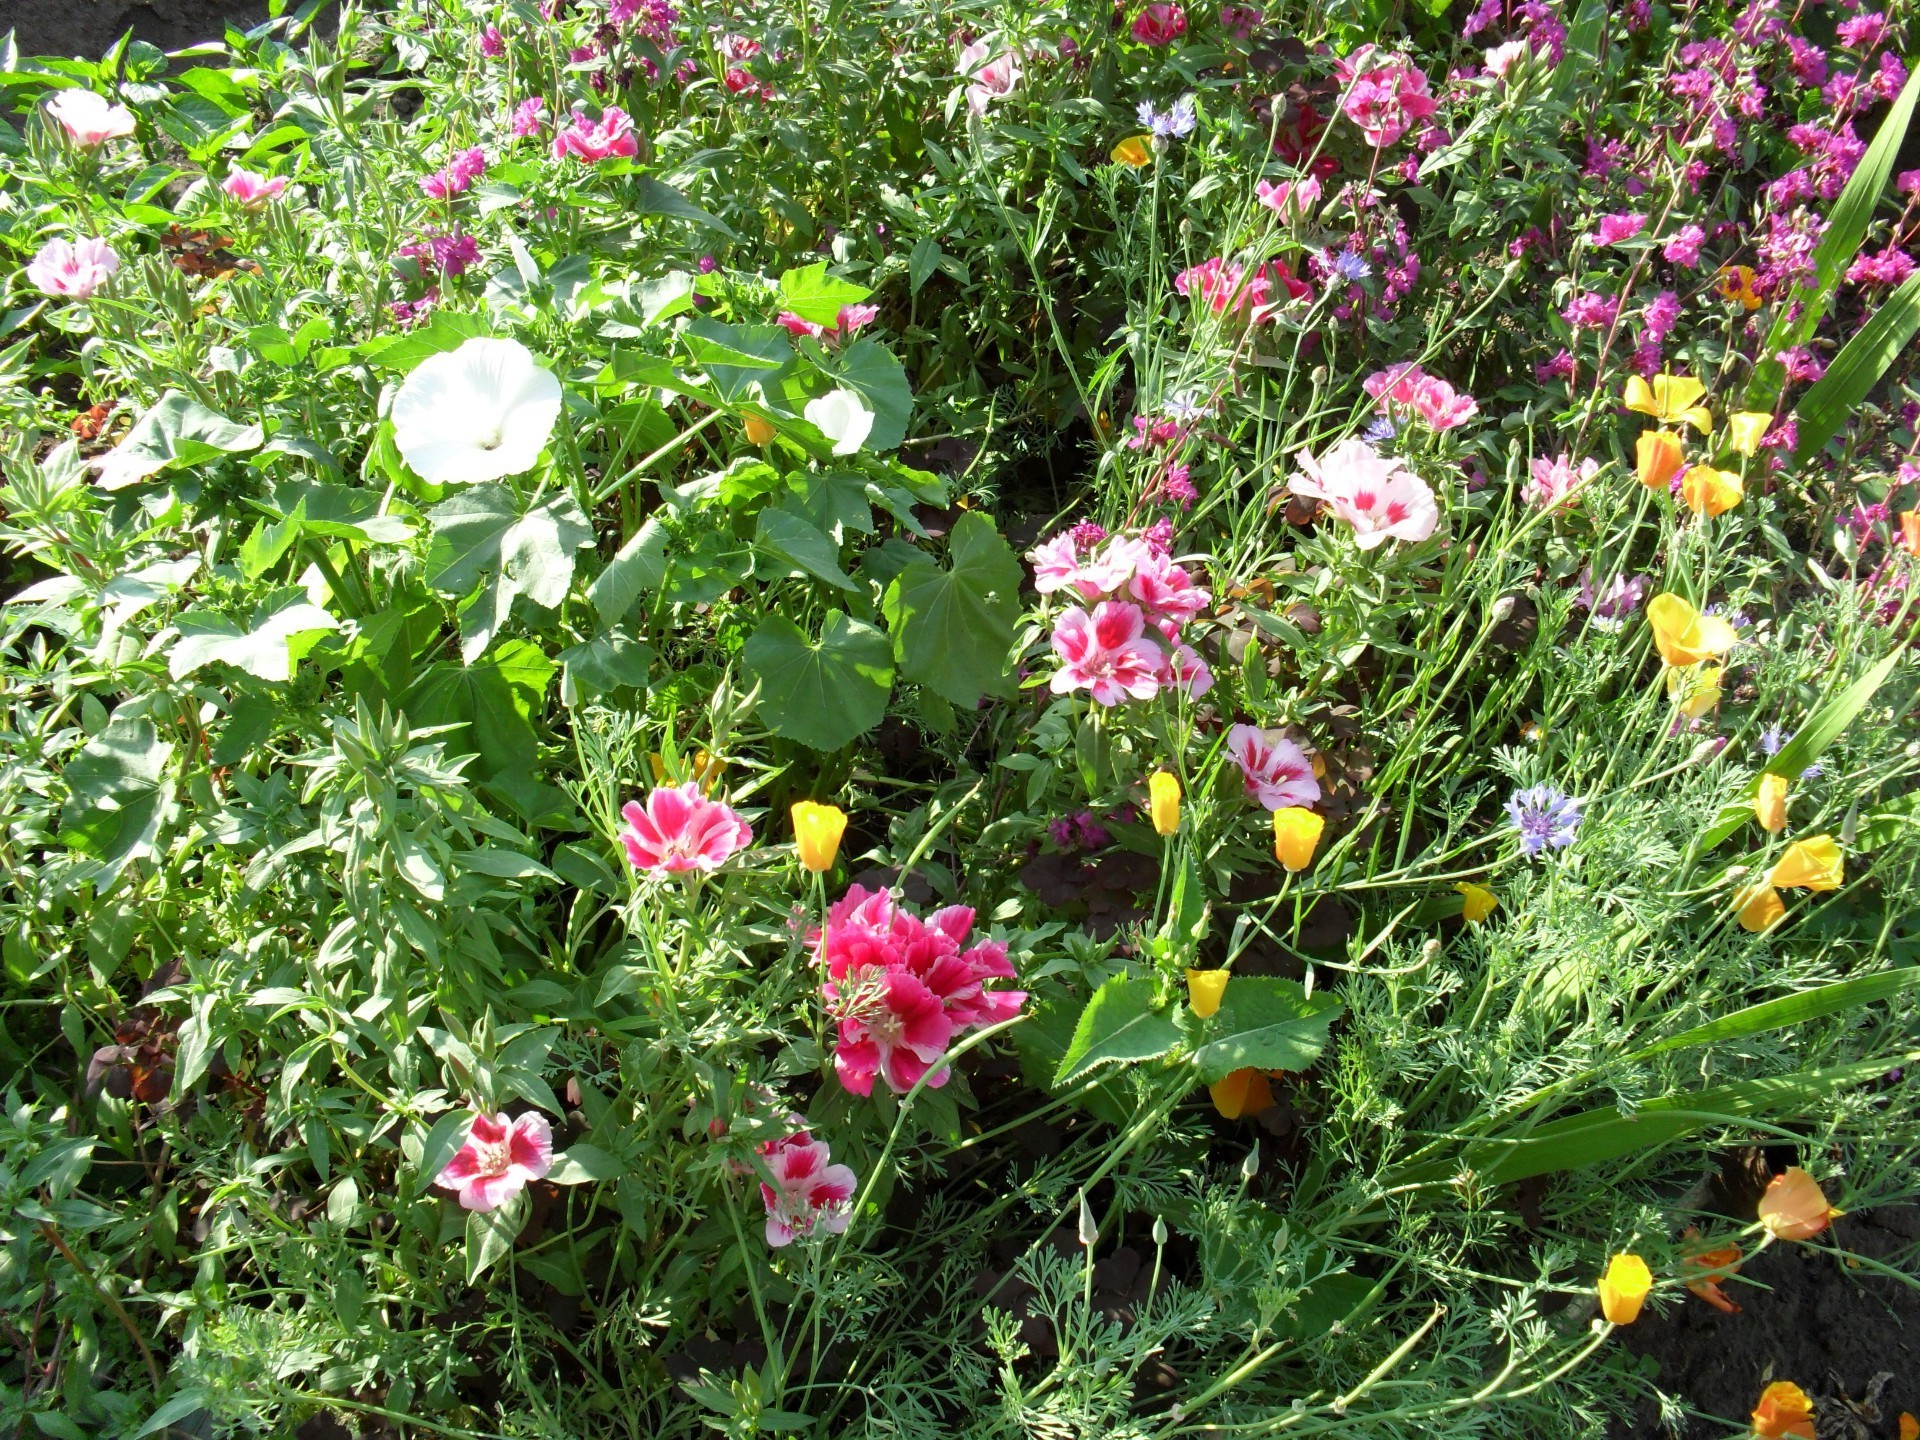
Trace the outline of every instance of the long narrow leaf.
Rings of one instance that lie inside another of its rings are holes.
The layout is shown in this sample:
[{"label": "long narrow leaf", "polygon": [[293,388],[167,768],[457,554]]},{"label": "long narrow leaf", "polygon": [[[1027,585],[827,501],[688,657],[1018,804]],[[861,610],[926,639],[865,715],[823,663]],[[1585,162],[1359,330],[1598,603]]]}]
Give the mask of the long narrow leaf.
[{"label": "long narrow leaf", "polygon": [[1848,979],[1754,1005],[1653,1043],[1626,1058],[1634,1062],[1673,1050],[1750,1036],[1881,1001],[1920,987],[1920,966],[1907,966]]},{"label": "long narrow leaf", "polygon": [[1796,408],[1798,435],[1796,458],[1803,462],[1820,451],[1864,400],[1920,328],[1920,274],[1915,274],[1884,300],[1864,326],[1852,337],[1834,358],[1821,378],[1802,396]]}]

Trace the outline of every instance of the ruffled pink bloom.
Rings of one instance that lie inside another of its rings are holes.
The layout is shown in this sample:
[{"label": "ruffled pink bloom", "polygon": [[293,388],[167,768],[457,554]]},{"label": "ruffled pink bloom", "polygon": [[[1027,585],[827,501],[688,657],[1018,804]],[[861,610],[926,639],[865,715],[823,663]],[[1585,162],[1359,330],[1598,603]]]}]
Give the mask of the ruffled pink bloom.
[{"label": "ruffled pink bloom", "polygon": [[472,147],[455,154],[447,166],[421,179],[419,188],[430,198],[443,200],[464,192],[485,172],[487,161],[482,147]]},{"label": "ruffled pink bloom", "polygon": [[630,117],[617,106],[608,106],[597,121],[587,122],[583,111],[575,110],[572,124],[555,134],[552,151],[556,159],[563,159],[570,155],[584,163],[595,163],[613,157],[634,157],[637,153],[637,142]]},{"label": "ruffled pink bloom", "polygon": [[1530,463],[1530,479],[1523,492],[1523,498],[1529,503],[1543,509],[1557,506],[1567,501],[1597,474],[1599,467],[1597,460],[1588,457],[1576,466],[1569,455],[1564,453],[1551,459],[1537,458]]},{"label": "ruffled pink bloom", "polygon": [[1165,47],[1184,34],[1188,27],[1187,17],[1180,5],[1169,3],[1153,3],[1146,5],[1133,22],[1130,33],[1135,42],[1154,47]]},{"label": "ruffled pink bloom", "polygon": [[545,125],[544,112],[546,103],[542,97],[534,96],[521,101],[515,108],[511,122],[511,132],[517,139],[538,135]]},{"label": "ruffled pink bloom", "polygon": [[85,148],[94,148],[109,140],[131,135],[135,128],[135,119],[131,111],[87,90],[70,88],[61,90],[47,103],[46,114],[61,126],[75,143]]},{"label": "ruffled pink bloom", "polygon": [[1391,538],[1411,542],[1427,539],[1437,527],[1439,515],[1436,498],[1427,484],[1395,460],[1382,456],[1364,441],[1349,437],[1317,460],[1308,451],[1299,452],[1299,469],[1290,482],[1293,493],[1326,501],[1335,516],[1353,527],[1358,547],[1369,551]]},{"label": "ruffled pink bloom", "polygon": [[1374,373],[1363,381],[1363,389],[1384,406],[1398,410],[1403,419],[1410,415],[1419,419],[1435,431],[1451,429],[1473,418],[1478,412],[1477,404],[1471,397],[1460,394],[1446,381],[1429,375],[1416,365],[1403,362]]},{"label": "ruffled pink bloom", "polygon": [[[1173,286],[1180,295],[1202,299],[1217,315],[1233,311],[1255,322],[1271,319],[1279,304],[1308,297],[1312,291],[1306,283],[1295,279],[1285,263],[1275,261],[1249,269],[1238,262],[1212,257],[1177,274]],[[1283,291],[1285,299],[1275,302],[1275,285]]]},{"label": "ruffled pink bloom", "polygon": [[1700,261],[1700,250],[1707,238],[1705,231],[1699,225],[1687,224],[1663,245],[1663,257],[1673,264],[1689,268],[1697,267]]},{"label": "ruffled pink bloom", "polygon": [[1409,129],[1428,121],[1438,109],[1423,71],[1402,59],[1368,44],[1336,63],[1336,75],[1344,89],[1340,109],[1377,149],[1394,144]]},{"label": "ruffled pink bloom", "polygon": [[1486,51],[1483,57],[1486,70],[1495,77],[1504,79],[1513,64],[1531,53],[1530,41],[1524,40],[1512,40]]},{"label": "ruffled pink bloom", "polygon": [[1291,806],[1309,807],[1320,799],[1321,790],[1308,758],[1299,746],[1285,737],[1273,737],[1251,725],[1237,724],[1230,728],[1227,739],[1229,752],[1243,773],[1246,794],[1253,796],[1270,812]]},{"label": "ruffled pink bloom", "polygon": [[1128,593],[1156,619],[1170,619],[1177,625],[1190,621],[1203,610],[1211,598],[1208,590],[1194,585],[1186,569],[1174,564],[1164,555],[1151,553],[1143,559],[1128,586]]},{"label": "ruffled pink bloom", "polygon": [[118,255],[107,242],[98,238],[84,238],[71,242],[55,239],[43,246],[25,268],[27,279],[45,294],[78,299],[86,299],[116,273],[120,264]]},{"label": "ruffled pink bloom", "polygon": [[544,1178],[552,1168],[553,1157],[551,1125],[543,1115],[533,1112],[511,1120],[505,1115],[475,1114],[466,1142],[436,1177],[435,1185],[458,1192],[460,1206],[471,1211],[490,1211],[513,1199],[529,1181]]},{"label": "ruffled pink bloom", "polygon": [[268,177],[236,166],[231,168],[220,187],[225,194],[250,211],[258,211],[283,194],[287,182],[284,177]]},{"label": "ruffled pink bloom", "polygon": [[1645,227],[1648,218],[1643,214],[1627,212],[1603,214],[1597,227],[1594,242],[1596,246],[1609,246],[1637,236]]},{"label": "ruffled pink bloom", "polygon": [[759,1147],[776,1184],[760,1183],[766,1214],[765,1236],[769,1245],[778,1248],[820,1233],[837,1234],[846,1230],[857,1182],[854,1172],[847,1165],[831,1163],[828,1143],[815,1140],[803,1129],[776,1141],[767,1142]]},{"label": "ruffled pink bloom", "polygon": [[704,798],[697,783],[690,782],[680,786],[653,789],[644,803],[630,802],[621,811],[628,828],[618,837],[632,865],[642,870],[656,873],[711,872],[752,841],[751,828],[729,805]]},{"label": "ruffled pink bloom", "polygon": [[1077,606],[1068,608],[1057,620],[1050,644],[1063,663],[1050,679],[1050,689],[1057,694],[1086,689],[1095,703],[1110,707],[1131,698],[1149,699],[1158,691],[1163,658],[1160,648],[1143,637],[1146,619],[1137,604],[1102,600],[1090,614]]},{"label": "ruffled pink bloom", "polygon": [[1009,96],[1022,80],[1023,72],[1017,52],[1009,49],[996,53],[987,39],[981,38],[964,47],[957,56],[957,72],[970,81],[966,91],[969,109],[974,115],[984,115],[991,102]]},{"label": "ruffled pink bloom", "polygon": [[1286,219],[1297,219],[1309,214],[1319,203],[1322,197],[1322,188],[1318,177],[1309,176],[1303,180],[1277,183],[1263,180],[1256,183],[1255,194],[1260,203]]}]

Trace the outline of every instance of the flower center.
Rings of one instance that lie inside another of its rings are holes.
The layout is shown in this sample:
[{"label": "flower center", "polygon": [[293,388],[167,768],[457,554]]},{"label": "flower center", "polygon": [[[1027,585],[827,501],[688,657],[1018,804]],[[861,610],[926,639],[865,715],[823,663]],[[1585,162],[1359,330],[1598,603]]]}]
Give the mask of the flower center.
[{"label": "flower center", "polygon": [[476,1163],[484,1175],[491,1177],[505,1174],[511,1165],[511,1151],[509,1142],[505,1140],[497,1143],[476,1143],[475,1148]]}]

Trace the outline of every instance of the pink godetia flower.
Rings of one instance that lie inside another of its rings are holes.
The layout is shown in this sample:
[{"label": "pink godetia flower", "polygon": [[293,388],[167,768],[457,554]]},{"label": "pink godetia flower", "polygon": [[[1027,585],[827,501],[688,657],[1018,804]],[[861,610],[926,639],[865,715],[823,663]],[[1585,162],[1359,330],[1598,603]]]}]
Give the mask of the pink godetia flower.
[{"label": "pink godetia flower", "polygon": [[1050,679],[1050,689],[1057,694],[1086,689],[1096,704],[1109,707],[1133,699],[1150,699],[1158,692],[1164,660],[1160,647],[1145,637],[1145,615],[1138,605],[1119,601],[1101,601],[1091,613],[1077,606],[1070,607],[1057,619],[1050,644],[1063,663]]},{"label": "pink godetia flower", "polygon": [[1437,111],[1437,102],[1431,97],[1425,73],[1402,58],[1368,44],[1336,63],[1336,75],[1344,89],[1339,107],[1376,149],[1393,145],[1408,129],[1424,125]]},{"label": "pink godetia flower", "polygon": [[644,805],[629,801],[621,812],[627,826],[619,838],[633,866],[649,873],[711,872],[752,841],[751,827],[729,805],[703,797],[698,784],[691,782],[678,787],[659,787],[649,794]]},{"label": "pink godetia flower", "polygon": [[615,157],[631,158],[637,155],[637,141],[630,117],[617,106],[607,106],[597,121],[587,121],[583,110],[575,109],[571,124],[556,133],[553,143],[553,153],[556,159],[572,158],[590,164]]},{"label": "pink godetia flower", "polygon": [[1166,650],[1162,669],[1158,677],[1162,688],[1177,690],[1193,701],[1200,699],[1212,689],[1215,682],[1210,668],[1205,661],[1191,646],[1184,643],[1174,643]]},{"label": "pink godetia flower", "polygon": [[1564,454],[1551,458],[1536,458],[1531,462],[1529,479],[1522,496],[1528,503],[1543,509],[1553,508],[1568,501],[1597,474],[1600,464],[1593,458],[1584,459],[1576,465],[1569,454]]},{"label": "pink godetia flower", "polygon": [[531,1113],[510,1120],[506,1115],[475,1114],[465,1143],[435,1178],[435,1185],[458,1192],[460,1206],[471,1211],[491,1211],[518,1195],[529,1180],[543,1179],[551,1170],[554,1158],[550,1122],[541,1114]]},{"label": "pink godetia flower", "polygon": [[1698,225],[1686,224],[1664,244],[1662,252],[1665,259],[1678,266],[1693,268],[1699,266],[1701,249],[1707,238],[1705,231]]},{"label": "pink godetia flower", "polygon": [[487,160],[483,149],[476,146],[456,153],[446,167],[422,178],[419,183],[421,191],[430,198],[445,200],[466,191],[486,170]]},{"label": "pink godetia flower", "polygon": [[79,299],[87,298],[116,273],[120,264],[119,256],[105,240],[89,237],[70,242],[59,239],[48,241],[25,267],[27,279],[38,289],[50,296]]},{"label": "pink godetia flower", "polygon": [[1428,374],[1415,364],[1404,362],[1374,373],[1363,380],[1363,389],[1384,407],[1394,412],[1399,419],[1417,418],[1433,430],[1442,431],[1464,424],[1478,413],[1477,403],[1470,397],[1459,393],[1446,381]]},{"label": "pink godetia flower", "polygon": [[820,1234],[838,1234],[847,1229],[857,1178],[849,1166],[831,1163],[828,1143],[813,1140],[805,1128],[776,1141],[769,1141],[758,1147],[776,1183],[761,1182],[760,1188],[766,1211],[765,1233],[768,1244],[776,1248]]},{"label": "pink godetia flower", "polygon": [[1593,243],[1597,246],[1612,246],[1639,235],[1645,227],[1648,218],[1643,214],[1632,212],[1603,214],[1596,229]]},{"label": "pink godetia flower", "polygon": [[1174,563],[1166,556],[1149,551],[1141,560],[1135,573],[1128,583],[1128,593],[1156,620],[1171,620],[1176,628],[1190,621],[1204,609],[1211,599],[1208,591],[1194,584],[1187,571]]},{"label": "pink godetia flower", "polygon": [[1017,50],[1009,48],[996,51],[992,42],[983,37],[972,42],[960,51],[956,64],[957,73],[969,81],[966,92],[969,109],[974,115],[984,115],[992,101],[1008,97],[1024,77]]},{"label": "pink godetia flower", "polygon": [[114,104],[89,90],[71,88],[61,90],[47,103],[46,112],[62,128],[75,144],[88,149],[97,147],[112,139],[130,136],[135,128],[135,117],[126,107]]},{"label": "pink godetia flower", "polygon": [[834,325],[824,326],[806,319],[792,312],[782,311],[776,317],[776,322],[796,336],[808,336],[832,346],[850,338],[876,318],[879,312],[876,305],[861,303],[853,303],[840,306]]},{"label": "pink godetia flower", "polygon": [[234,165],[221,183],[221,191],[249,211],[259,211],[272,201],[282,197],[287,181],[284,177],[267,177]]},{"label": "pink godetia flower", "polygon": [[1579,575],[1580,585],[1576,603],[1593,614],[1593,624],[1598,628],[1610,631],[1618,630],[1639,607],[1651,583],[1646,575],[1615,574],[1603,591],[1596,591],[1591,564],[1583,567]]},{"label": "pink godetia flower", "polygon": [[944,1068],[934,1069],[952,1041],[971,1028],[988,1026],[1018,1015],[1026,992],[988,989],[990,981],[1016,978],[1004,942],[984,940],[969,945],[975,912],[964,905],[944,908],[922,919],[897,903],[889,893],[855,885],[832,907],[815,943],[815,960],[824,972],[823,993],[839,1029],[834,1068],[848,1092],[869,1096],[876,1076],[900,1094],[925,1077],[930,1088],[939,1088],[948,1078]]},{"label": "pink godetia flower", "polygon": [[726,34],[717,43],[717,48],[723,62],[730,66],[743,66],[759,55],[762,49],[760,42],[739,34]]},{"label": "pink godetia flower", "polygon": [[1322,198],[1322,188],[1318,177],[1310,176],[1300,180],[1276,183],[1262,180],[1255,184],[1255,193],[1259,202],[1288,221],[1298,220],[1311,214]]},{"label": "pink godetia flower", "polygon": [[544,127],[545,99],[535,95],[522,101],[515,107],[511,123],[511,133],[517,138],[525,138],[538,135]]},{"label": "pink godetia flower", "polygon": [[1486,51],[1483,57],[1486,72],[1503,81],[1514,64],[1531,54],[1531,44],[1526,39],[1509,41]]},{"label": "pink godetia flower", "polygon": [[489,24],[482,32],[480,46],[483,56],[490,58],[498,58],[505,53],[506,43],[502,33],[496,26]]},{"label": "pink godetia flower", "polygon": [[1151,551],[1141,541],[1119,536],[1109,537],[1096,548],[1088,547],[1085,556],[1073,530],[1067,530],[1035,548],[1028,557],[1035,567],[1035,591],[1044,595],[1071,587],[1082,599],[1093,600],[1118,593],[1141,567],[1151,562]]},{"label": "pink godetia flower", "polygon": [[1130,32],[1135,42],[1154,47],[1166,47],[1186,33],[1188,26],[1186,14],[1179,5],[1171,3],[1153,3],[1145,6],[1133,21]]},{"label": "pink godetia flower", "polygon": [[1248,268],[1238,262],[1214,256],[1177,274],[1173,286],[1180,295],[1202,299],[1215,314],[1233,313],[1255,323],[1274,318],[1275,312],[1288,302],[1310,297],[1311,287],[1294,277],[1287,264],[1278,260]]},{"label": "pink godetia flower", "polygon": [[1291,806],[1310,807],[1318,801],[1322,792],[1311,763],[1300,746],[1283,736],[1275,736],[1247,724],[1234,724],[1227,734],[1228,751],[1243,774],[1245,793],[1256,798],[1265,810],[1274,811]]},{"label": "pink godetia flower", "polygon": [[1299,468],[1290,482],[1293,493],[1325,501],[1335,516],[1353,528],[1358,548],[1369,551],[1391,538],[1414,543],[1429,538],[1437,527],[1439,515],[1437,500],[1428,485],[1395,459],[1384,457],[1363,440],[1348,437],[1318,459],[1304,449],[1298,456]]}]

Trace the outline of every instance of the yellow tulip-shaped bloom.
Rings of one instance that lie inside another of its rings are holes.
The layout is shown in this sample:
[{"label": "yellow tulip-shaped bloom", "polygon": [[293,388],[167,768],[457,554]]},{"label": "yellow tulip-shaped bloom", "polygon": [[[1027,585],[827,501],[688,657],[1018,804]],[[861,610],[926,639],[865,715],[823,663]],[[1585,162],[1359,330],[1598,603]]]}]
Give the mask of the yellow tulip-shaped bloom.
[{"label": "yellow tulip-shaped bloom", "polygon": [[1798,841],[1790,845],[1769,876],[1770,883],[1777,888],[1804,888],[1817,891],[1838,890],[1844,881],[1844,861],[1839,846],[1831,836],[1822,834]]},{"label": "yellow tulip-shaped bloom", "polygon": [[1707,516],[1717,516],[1739,505],[1744,495],[1743,481],[1737,473],[1719,470],[1707,465],[1695,465],[1688,469],[1681,481],[1681,498],[1695,513]]},{"label": "yellow tulip-shaped bloom", "polygon": [[848,822],[847,813],[835,806],[802,800],[793,803],[790,810],[798,853],[804,868],[815,873],[824,873],[832,869]]},{"label": "yellow tulip-shaped bloom", "polygon": [[1760,306],[1762,299],[1753,286],[1758,274],[1752,267],[1743,265],[1721,267],[1716,289],[1723,298],[1739,301],[1747,311],[1752,311]]},{"label": "yellow tulip-shaped bloom", "polygon": [[1705,385],[1690,377],[1661,373],[1650,380],[1636,375],[1629,377],[1626,386],[1624,404],[1630,410],[1652,416],[1663,425],[1685,421],[1704,434],[1712,429],[1710,411],[1696,403],[1705,394]]},{"label": "yellow tulip-shaped bloom", "polygon": [[1179,827],[1180,817],[1181,788],[1177,777],[1167,771],[1158,771],[1149,778],[1149,809],[1152,822],[1157,833],[1163,837],[1175,835]]},{"label": "yellow tulip-shaped bloom", "polygon": [[1900,513],[1899,518],[1901,533],[1901,543],[1906,550],[1913,555],[1920,556],[1920,510],[1909,510]]},{"label": "yellow tulip-shaped bloom", "polygon": [[1765,1388],[1755,1409],[1751,1414],[1754,1436],[1761,1440],[1814,1440],[1815,1432],[1812,1402],[1798,1385],[1790,1381],[1775,1381]]},{"label": "yellow tulip-shaped bloom", "polygon": [[1455,884],[1454,888],[1463,897],[1462,912],[1463,920],[1470,924],[1478,924],[1485,920],[1498,905],[1498,897],[1491,889],[1469,882],[1462,881]]},{"label": "yellow tulip-shaped bloom", "polygon": [[1225,969],[1205,970],[1187,969],[1186,974],[1190,1010],[1198,1017],[1205,1020],[1217,1013],[1231,973]]},{"label": "yellow tulip-shaped bloom", "polygon": [[1151,136],[1145,134],[1136,134],[1123,139],[1115,145],[1111,153],[1111,158],[1114,163],[1136,168],[1143,168],[1152,162]]},{"label": "yellow tulip-shaped bloom", "polygon": [[1641,483],[1651,490],[1666,490],[1674,476],[1686,466],[1680,438],[1676,433],[1660,428],[1641,433],[1636,442],[1637,475]]},{"label": "yellow tulip-shaped bloom", "polygon": [[1772,1179],[1758,1204],[1757,1213],[1762,1225],[1777,1239],[1788,1241],[1806,1241],[1827,1229],[1833,1217],[1840,1213],[1831,1206],[1818,1183],[1804,1169],[1791,1167]]},{"label": "yellow tulip-shaped bloom", "polygon": [[1691,665],[1723,656],[1737,643],[1737,634],[1730,622],[1722,617],[1703,615],[1681,596],[1665,593],[1654,597],[1648,604],[1647,612],[1656,645],[1665,664],[1676,667]]},{"label": "yellow tulip-shaped bloom", "polygon": [[1790,783],[1787,776],[1764,772],[1760,777],[1754,800],[1754,810],[1757,821],[1767,832],[1777,834],[1785,828],[1787,817],[1787,802]]},{"label": "yellow tulip-shaped bloom", "polygon": [[1209,1086],[1210,1097],[1218,1113],[1228,1119],[1237,1119],[1258,1114],[1274,1104],[1267,1076],[1256,1068],[1243,1068],[1232,1072],[1221,1080]]},{"label": "yellow tulip-shaped bloom", "polygon": [[1273,815],[1276,857],[1290,873],[1298,873],[1310,867],[1325,823],[1324,818],[1301,806],[1287,806],[1276,810]]},{"label": "yellow tulip-shaped bloom", "polygon": [[1769,884],[1762,882],[1736,891],[1734,898],[1738,922],[1745,931],[1757,934],[1766,932],[1786,914],[1784,903],[1776,890]]},{"label": "yellow tulip-shaped bloom", "polygon": [[1687,717],[1697,719],[1716,706],[1722,697],[1720,681],[1724,675],[1724,667],[1701,664],[1687,667],[1669,668],[1666,673],[1667,694]]},{"label": "yellow tulip-shaped bloom", "polygon": [[1728,416],[1728,442],[1731,448],[1743,456],[1750,458],[1757,453],[1772,424],[1772,414],[1761,412],[1736,412]]},{"label": "yellow tulip-shaped bloom", "polygon": [[772,423],[759,416],[748,414],[743,416],[743,424],[746,437],[750,443],[759,446],[764,446],[775,438],[777,431]]},{"label": "yellow tulip-shaped bloom", "polygon": [[1606,1320],[1613,1325],[1629,1325],[1637,1319],[1652,1285],[1652,1275],[1646,1263],[1637,1255],[1622,1253],[1613,1255],[1607,1270],[1598,1283],[1598,1292],[1601,1309]]}]

